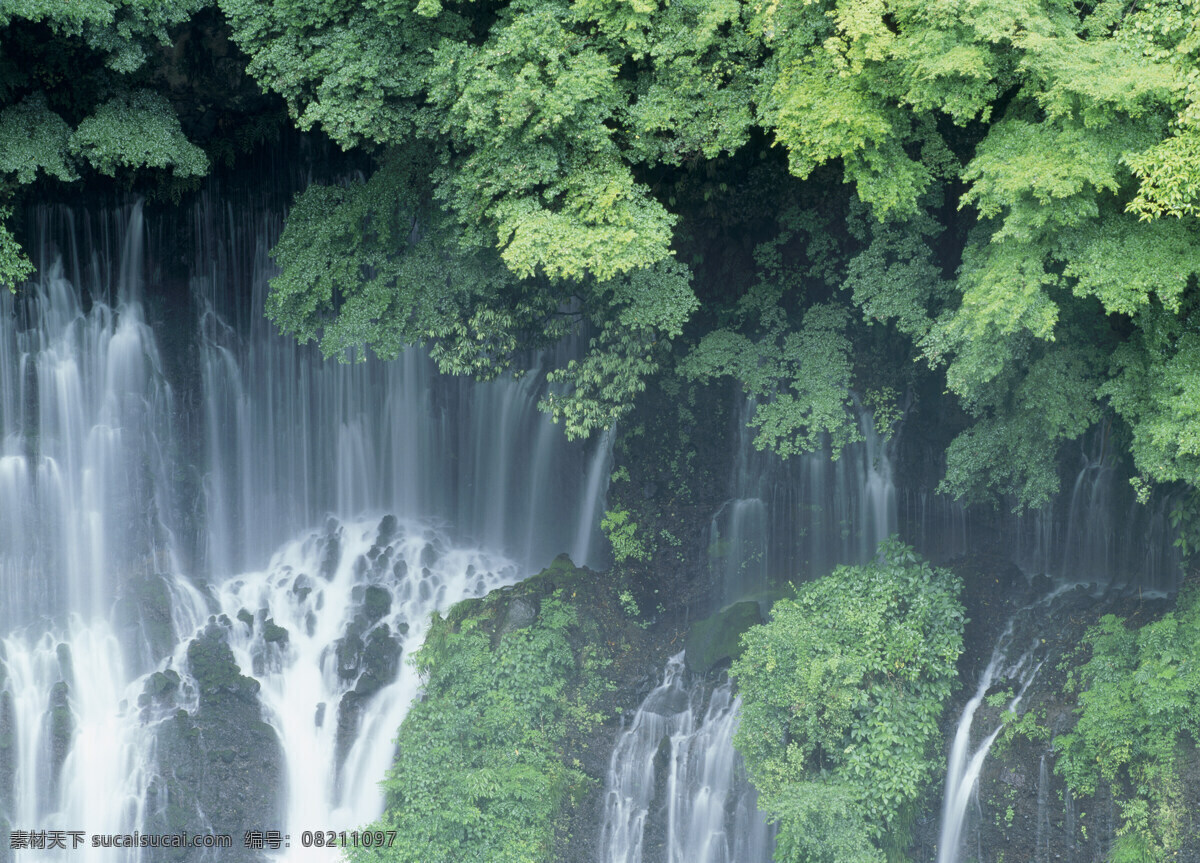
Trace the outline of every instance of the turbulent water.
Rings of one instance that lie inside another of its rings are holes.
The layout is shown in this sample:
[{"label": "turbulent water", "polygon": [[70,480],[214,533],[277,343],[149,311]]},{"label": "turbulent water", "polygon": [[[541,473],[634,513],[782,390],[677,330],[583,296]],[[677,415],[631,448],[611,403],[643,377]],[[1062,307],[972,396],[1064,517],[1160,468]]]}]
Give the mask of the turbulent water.
[{"label": "turbulent water", "polygon": [[[39,277],[15,296],[0,297],[0,830],[124,833],[151,825],[211,825],[212,789],[180,803],[178,787],[216,780],[177,776],[176,710],[202,718],[205,694],[188,645],[205,632],[229,647],[282,751],[279,799],[256,828],[290,833],[294,847],[302,829],[348,829],[372,819],[383,806],[377,784],[390,760],[392,736],[417,688],[405,658],[420,642],[431,612],[517,579],[564,550],[594,564],[612,435],[586,446],[572,445],[535,409],[541,375],[480,385],[440,377],[416,350],[394,362],[332,363],[272,332],[261,313],[280,216],[268,208],[224,206],[209,197],[195,207],[185,228],[191,242],[183,263],[164,260],[165,245],[138,205],[99,214],[49,207],[36,213]],[[64,851],[17,850],[16,859],[155,860],[156,853],[69,847]],[[12,854],[6,832],[0,859]]]}]

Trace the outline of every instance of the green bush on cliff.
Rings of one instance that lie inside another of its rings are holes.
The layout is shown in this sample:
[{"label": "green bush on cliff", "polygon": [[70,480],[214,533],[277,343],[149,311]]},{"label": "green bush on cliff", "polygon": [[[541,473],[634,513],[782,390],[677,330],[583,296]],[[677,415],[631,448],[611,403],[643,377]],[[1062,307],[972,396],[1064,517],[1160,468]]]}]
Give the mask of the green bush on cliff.
[{"label": "green bush on cliff", "polygon": [[425,697],[413,706],[399,731],[397,759],[384,783],[387,796],[386,812],[369,829],[398,831],[391,848],[355,849],[348,854],[351,861],[411,861],[415,863],[534,863],[551,859],[562,802],[589,780],[580,770],[563,762],[563,743],[569,734],[600,719],[589,707],[596,690],[596,658],[585,651],[577,658],[569,636],[579,616],[557,593],[543,599],[535,622],[492,638],[482,616],[468,616],[455,628],[452,621],[438,621],[414,661],[424,681]]},{"label": "green bush on cliff", "polygon": [[1200,591],[1195,587],[1182,593],[1176,609],[1156,621],[1133,629],[1115,615],[1105,615],[1083,641],[1091,650],[1091,658],[1071,676],[1067,687],[1079,693],[1078,723],[1071,733],[1058,736],[1054,745],[1061,755],[1057,768],[1076,795],[1092,796],[1101,782],[1109,783],[1122,816],[1113,860],[1166,861],[1181,844],[1190,814],[1177,764],[1181,745],[1200,743]]},{"label": "green bush on cliff", "polygon": [[957,681],[956,662],[961,651],[964,614],[959,598],[961,583],[951,572],[932,568],[909,548],[891,539],[881,546],[878,560],[862,567],[839,567],[829,576],[797,587],[795,597],[776,602],[769,623],[751,628],[743,638],[744,653],[731,667],[743,699],[742,721],[734,741],[760,794],[760,805],[779,825],[777,860],[783,863],[879,863],[903,849],[914,806],[929,781],[941,771],[939,717]]}]

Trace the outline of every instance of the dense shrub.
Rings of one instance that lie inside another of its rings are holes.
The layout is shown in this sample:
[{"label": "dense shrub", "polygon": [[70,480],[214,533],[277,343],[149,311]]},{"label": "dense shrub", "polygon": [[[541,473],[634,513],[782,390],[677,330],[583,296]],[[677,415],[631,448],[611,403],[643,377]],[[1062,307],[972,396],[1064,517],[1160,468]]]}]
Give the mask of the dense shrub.
[{"label": "dense shrub", "polygon": [[1194,587],[1181,595],[1176,610],[1138,628],[1130,628],[1123,619],[1107,614],[1085,637],[1083,649],[1091,648],[1091,657],[1069,679],[1068,688],[1079,693],[1078,723],[1071,733],[1060,735],[1054,743],[1061,756],[1057,768],[1076,795],[1093,796],[1102,782],[1110,784],[1121,814],[1113,859],[1126,863],[1168,860],[1179,846],[1190,815],[1177,763],[1181,746],[1200,742],[1200,591]]},{"label": "dense shrub", "polygon": [[576,765],[565,763],[562,752],[566,736],[601,719],[590,706],[605,682],[594,652],[574,652],[570,635],[578,620],[578,613],[556,593],[542,599],[536,619],[528,625],[505,632],[502,624],[490,635],[481,617],[467,616],[458,624],[439,620],[414,660],[425,681],[425,697],[415,704],[399,729],[397,758],[385,782],[387,801],[385,813],[368,830],[396,831],[395,841],[387,848],[356,849],[349,854],[351,861],[410,861],[414,863],[532,863],[551,859],[560,810],[572,794],[583,789],[589,780]]},{"label": "dense shrub", "polygon": [[787,863],[865,863],[895,856],[905,845],[914,806],[929,781],[942,771],[938,720],[957,681],[956,662],[961,652],[964,621],[959,579],[947,571],[932,568],[907,547],[890,540],[881,546],[878,560],[865,566],[837,568],[831,575],[797,587],[795,597],[775,603],[769,623],[751,628],[743,638],[745,650],[732,669],[743,698],[743,714],[735,744],[745,757],[750,777],[760,792],[760,805],[779,825],[777,860]]}]

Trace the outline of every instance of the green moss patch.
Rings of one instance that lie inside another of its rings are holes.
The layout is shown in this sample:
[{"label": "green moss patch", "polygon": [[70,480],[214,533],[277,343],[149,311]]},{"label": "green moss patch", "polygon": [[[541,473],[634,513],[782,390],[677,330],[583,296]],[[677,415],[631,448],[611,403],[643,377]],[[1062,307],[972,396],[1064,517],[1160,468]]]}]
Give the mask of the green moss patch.
[{"label": "green moss patch", "polygon": [[753,601],[741,601],[726,607],[711,616],[696,623],[692,626],[686,641],[686,662],[692,670],[702,673],[707,672],[725,660],[732,660],[741,655],[741,635],[751,627],[763,622],[758,603]]},{"label": "green moss patch", "polygon": [[387,804],[384,815],[368,829],[397,831],[396,842],[386,849],[353,849],[349,860],[425,863],[534,863],[558,859],[571,809],[594,785],[577,756],[588,735],[604,720],[602,706],[611,689],[613,659],[621,640],[615,628],[625,626],[616,600],[602,578],[563,559],[522,584],[456,605],[444,619],[437,619],[414,661],[424,681],[424,698],[414,705],[399,729],[397,758],[385,782]]}]

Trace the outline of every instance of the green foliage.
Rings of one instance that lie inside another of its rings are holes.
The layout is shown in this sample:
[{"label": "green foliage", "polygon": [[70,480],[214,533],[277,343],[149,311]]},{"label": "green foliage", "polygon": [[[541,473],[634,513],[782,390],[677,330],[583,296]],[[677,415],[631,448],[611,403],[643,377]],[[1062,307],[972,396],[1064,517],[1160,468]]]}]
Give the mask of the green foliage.
[{"label": "green foliage", "polygon": [[635,397],[646,389],[646,379],[658,370],[668,342],[681,334],[684,323],[699,304],[690,286],[690,274],[674,262],[670,261],[598,284],[587,299],[589,308],[605,310],[593,314],[593,321],[600,326],[600,334],[589,341],[589,349],[582,359],[569,361],[565,367],[551,372],[547,380],[569,384],[566,395],[551,390],[538,405],[556,421],[563,421],[569,438],[585,435],[598,428],[608,428],[631,408]]},{"label": "green foliage", "polygon": [[[419,195],[392,194],[436,259],[471,284],[451,300],[437,277],[430,297],[394,288],[396,261],[416,256],[403,230],[375,232],[393,217],[381,193],[363,219],[366,191],[320,192],[296,208],[304,237],[325,249],[322,267],[285,248],[277,321],[305,338],[314,328],[295,325],[286,309],[318,309],[326,352],[342,354],[369,344],[387,356],[418,340],[435,346],[444,368],[488,377],[513,363],[517,347],[550,343],[569,330],[563,310],[591,322],[588,354],[560,371],[542,405],[574,435],[609,426],[666,366],[666,347],[698,309],[689,271],[705,268],[697,254],[685,269],[671,254],[690,241],[703,254],[694,205],[678,206],[692,174],[706,164],[705,209],[714,192],[747,201],[749,211],[777,214],[774,227],[729,240],[755,243],[754,278],[709,292],[694,350],[679,370],[698,381],[729,374],[756,399],[757,445],[787,455],[829,444],[835,454],[860,435],[850,409],[860,322],[884,323],[945,379],[974,423],[951,447],[944,491],[973,500],[1006,496],[1019,508],[1043,505],[1057,490],[1056,453],[1110,410],[1131,427],[1136,466],[1145,483],[1193,479],[1197,417],[1175,410],[1190,359],[1189,292],[1200,272],[1195,216],[1200,90],[1196,0],[1074,8],[1046,0],[932,8],[919,0],[795,2],[620,2],[613,0],[337,4],[220,0],[256,79],[285,98],[300,128],[320,126],[342,145],[390,149],[422,164]],[[712,178],[712,167],[766,139],[784,149],[793,182],[750,190],[745,171]]]},{"label": "green foliage", "polygon": [[[588,347],[572,364],[554,370],[542,406],[574,437],[613,427],[658,375],[701,381],[730,376],[755,400],[756,444],[786,456],[828,445],[835,455],[860,437],[852,393],[942,393],[935,411],[959,407],[968,424],[949,447],[943,491],[970,501],[1004,499],[1017,509],[1043,505],[1058,491],[1058,452],[1103,419],[1128,443],[1142,499],[1158,484],[1198,482],[1200,451],[1195,304],[1200,262],[1200,0],[1072,5],[1049,0],[934,5],[918,0],[673,0],[373,0],[215,0],[252,77],[285,102],[295,123],[377,160],[366,180],[312,189],[299,197],[275,256],[281,265],[268,308],[279,327],[343,359],[394,355],[422,343],[443,370],[484,378],[523,370],[530,352],[578,335]],[[0,205],[33,183],[120,172],[176,183],[208,169],[172,111],[183,75],[165,44],[190,22],[215,20],[208,0],[3,0],[0,11]],[[0,277],[12,283],[26,269],[9,227],[0,232]],[[874,407],[884,429],[895,423],[897,396]]]},{"label": "green foliage", "polygon": [[862,438],[848,408],[852,366],[850,357],[851,343],[844,332],[850,318],[843,305],[819,304],[808,309],[798,330],[780,329],[777,336],[754,342],[735,332],[720,330],[705,336],[685,368],[686,373],[702,380],[717,375],[734,375],[752,396],[763,397],[750,423],[756,429],[755,447],[771,450],[785,456],[818,449],[827,436],[835,458],[844,446]]},{"label": "green foliage", "polygon": [[44,94],[39,92],[14,105],[9,106],[0,111],[0,171],[13,173],[18,183],[31,184],[39,171],[65,181],[70,181],[79,178],[67,154],[71,131],[66,121],[47,106]]},{"label": "green foliage", "polygon": [[178,177],[198,176],[207,173],[208,161],[203,151],[186,139],[180,127],[179,120],[165,97],[151,90],[136,90],[107,101],[97,107],[94,113],[80,123],[70,140],[71,151],[90,163],[100,173],[112,176],[120,168],[169,168]]},{"label": "green foliage", "polygon": [[1188,816],[1177,760],[1181,744],[1200,742],[1200,592],[1193,586],[1181,594],[1175,611],[1135,629],[1113,615],[1105,615],[1084,640],[1092,655],[1071,678],[1070,688],[1079,693],[1078,723],[1070,733],[1057,737],[1054,744],[1061,756],[1056,768],[1077,795],[1094,795],[1100,782],[1109,783],[1123,818],[1117,830],[1122,860],[1168,861],[1179,847]]},{"label": "green foliage", "polygon": [[827,440],[835,459],[846,445],[861,440],[861,433],[851,410],[853,403],[849,392],[853,376],[850,309],[838,302],[815,303],[794,314],[788,308],[788,293],[836,280],[838,252],[825,235],[828,225],[818,218],[793,207],[781,215],[779,234],[754,249],[757,280],[738,301],[730,325],[709,331],[680,366],[681,374],[701,381],[730,374],[757,403],[750,425],[758,430],[754,446],[786,456],[819,449]]},{"label": "green foliage", "polygon": [[744,652],[731,668],[743,698],[742,720],[734,741],[760,794],[760,806],[780,824],[778,860],[800,862],[849,860],[878,861],[900,849],[917,799],[939,772],[939,717],[957,682],[956,661],[962,649],[963,608],[959,600],[961,584],[950,572],[933,569],[910,549],[892,540],[881,545],[877,562],[858,567],[839,567],[832,575],[797,587],[795,598],[777,601],[768,624],[751,628],[743,638]]},{"label": "green foliage", "polygon": [[618,595],[618,600],[624,613],[631,618],[636,618],[640,616],[641,612],[635,598],[630,590],[624,589]]},{"label": "green foliage", "polygon": [[637,525],[627,510],[616,509],[606,511],[601,522],[601,526],[609,540],[613,551],[614,559],[618,562],[648,560],[654,550],[641,535]]},{"label": "green foliage", "polygon": [[102,54],[106,66],[118,73],[130,74],[143,66],[156,45],[169,43],[168,28],[184,23],[201,9],[211,4],[211,0],[72,0],[65,2],[50,0],[4,0],[0,5],[0,27],[9,27],[15,20],[45,24],[57,37],[80,38],[93,50]]},{"label": "green foliage", "polygon": [[1172,508],[1169,516],[1172,529],[1178,532],[1174,544],[1179,549],[1185,561],[1193,557],[1200,549],[1200,494],[1190,491],[1179,499]]},{"label": "green foliage", "polygon": [[551,860],[558,814],[565,801],[584,787],[588,778],[576,767],[563,763],[561,749],[567,733],[588,728],[600,719],[590,705],[604,676],[595,655],[572,652],[572,633],[580,622],[577,613],[560,591],[542,599],[537,619],[527,627],[489,637],[478,616],[466,616],[456,627],[438,620],[414,661],[422,677],[426,697],[414,704],[399,731],[397,759],[384,782],[387,798],[386,812],[367,829],[397,830],[397,840],[391,848],[350,850],[350,861],[412,861],[422,863],[534,863]]},{"label": "green foliage", "polygon": [[[1001,716],[1003,730],[993,745],[993,757],[1000,758],[1009,746],[1013,744],[1018,737],[1030,742],[1043,742],[1051,739],[1051,728],[1039,720],[1039,713],[1031,708],[1018,716],[1015,711],[1005,710]],[[988,704],[992,706],[1002,706],[1012,700],[1012,691],[1001,694],[1005,697],[1000,701],[995,694],[987,697]],[[1041,719],[1045,718],[1043,712]]]},{"label": "green foliage", "polygon": [[9,231],[6,221],[10,214],[8,210],[0,209],[0,287],[6,287],[15,292],[15,286],[24,280],[32,273],[33,267],[12,235]]},{"label": "green foliage", "polygon": [[[185,138],[171,103],[160,92],[144,87],[151,77],[146,62],[172,40],[170,30],[190,21],[211,0],[0,0],[0,206],[6,219],[27,188],[48,178],[64,182],[79,181],[89,166],[110,177],[125,168],[130,176],[139,168],[171,169],[173,178],[199,176],[207,171],[208,161],[203,151]],[[8,225],[0,222],[0,284],[12,287],[32,274],[32,268]]]},{"label": "green foliage", "polygon": [[1165,215],[1179,217],[1200,215],[1200,130],[1190,129],[1127,158],[1127,163],[1141,182],[1138,195],[1130,202],[1129,209],[1145,218],[1152,218]]},{"label": "green foliage", "polygon": [[686,270],[670,262],[604,281],[553,284],[541,278],[519,278],[504,267],[496,250],[474,245],[461,228],[435,205],[429,178],[434,159],[420,151],[389,151],[369,179],[337,187],[311,185],[297,200],[273,255],[283,270],[273,281],[266,312],[281,328],[304,341],[317,340],[326,356],[365,358],[360,348],[368,344],[379,357],[394,358],[409,344],[425,343],[442,371],[488,379],[514,368],[528,348],[551,346],[577,325],[577,316],[562,310],[569,305],[581,306],[598,330],[584,356],[551,373],[549,381],[567,383],[567,389],[551,389],[541,406],[574,437],[607,427],[629,410],[646,377],[658,370],[660,353],[697,305]]},{"label": "green foliage", "polygon": [[1029,364],[1027,374],[1008,392],[975,406],[978,421],[953,440],[947,450],[947,473],[940,490],[971,500],[981,500],[997,490],[1013,499],[1015,509],[1041,505],[1059,491],[1059,480],[1055,460],[1058,442],[1077,438],[1101,417],[1096,395],[1101,357],[1096,347],[1082,339],[1076,343],[1039,350],[1039,358]]},{"label": "green foliage", "polygon": [[[612,20],[624,11],[602,3],[518,2],[498,7],[487,18],[472,9],[399,3],[308,10],[286,5],[227,0],[221,4],[234,23],[235,37],[252,56],[251,72],[284,95],[303,128],[319,122],[337,141],[350,146],[364,139],[401,146],[419,138],[446,143],[453,162],[435,173],[438,197],[467,230],[501,247],[504,263],[520,277],[541,273],[552,278],[594,277],[604,280],[665,260],[675,219],[634,180],[606,123],[619,124],[621,107],[629,102],[616,74],[635,34]],[[471,38],[474,28],[487,32],[486,40]],[[652,111],[647,119],[662,124],[662,115]]]},{"label": "green foliage", "polygon": [[1200,469],[1200,391],[1197,374],[1200,369],[1200,333],[1193,332],[1189,322],[1195,300],[1193,296],[1184,314],[1175,315],[1157,306],[1151,306],[1137,316],[1139,328],[1112,356],[1112,376],[1100,387],[1119,413],[1128,419],[1132,427],[1131,453],[1141,475],[1160,482],[1183,481],[1195,485]]},{"label": "green foliage", "polygon": [[420,223],[428,208],[428,158],[391,152],[368,181],[354,181],[343,187],[311,185],[296,201],[282,236],[273,253],[283,272],[272,281],[266,314],[284,330],[304,341],[318,340],[323,354],[346,360],[353,350],[369,343],[379,357],[394,358],[409,343],[437,339],[432,355],[443,371],[472,374],[487,379],[507,368],[519,346],[514,333],[529,328],[554,310],[537,300],[514,306],[498,299],[513,280],[485,250],[460,248],[453,240],[454,226],[433,218]]}]

